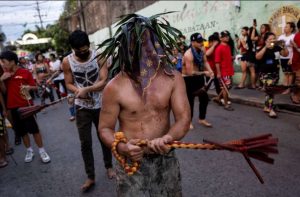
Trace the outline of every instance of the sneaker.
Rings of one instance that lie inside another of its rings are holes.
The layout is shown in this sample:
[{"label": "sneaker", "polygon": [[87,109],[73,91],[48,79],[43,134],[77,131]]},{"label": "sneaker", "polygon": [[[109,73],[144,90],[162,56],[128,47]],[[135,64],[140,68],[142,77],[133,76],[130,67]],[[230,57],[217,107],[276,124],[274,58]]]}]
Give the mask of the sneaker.
[{"label": "sneaker", "polygon": [[33,151],[29,151],[29,149],[26,154],[24,162],[25,161],[27,163],[31,162],[33,159],[34,155]]},{"label": "sneaker", "polygon": [[72,115],[69,119],[70,121],[74,121],[75,119],[74,115],[73,117]]},{"label": "sneaker", "polygon": [[40,156],[43,163],[47,163],[51,161],[50,157],[49,156],[46,152],[47,151],[44,151],[40,153]]},{"label": "sneaker", "polygon": [[277,118],[277,115],[274,110],[270,110],[269,115],[270,118]]},{"label": "sneaker", "polygon": [[[224,103],[224,99],[221,99],[221,102],[224,106],[225,104]],[[227,104],[228,102],[228,105],[231,105],[231,101],[228,100]]]}]

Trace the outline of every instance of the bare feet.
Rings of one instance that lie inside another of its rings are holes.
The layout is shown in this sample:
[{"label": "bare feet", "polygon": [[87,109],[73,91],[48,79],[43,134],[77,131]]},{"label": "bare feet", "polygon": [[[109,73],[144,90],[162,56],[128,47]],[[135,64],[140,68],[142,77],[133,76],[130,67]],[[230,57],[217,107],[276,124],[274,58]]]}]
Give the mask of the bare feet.
[{"label": "bare feet", "polygon": [[83,185],[81,187],[81,191],[83,192],[87,192],[92,188],[93,188],[95,184],[95,180],[89,179],[87,179]]},{"label": "bare feet", "polygon": [[107,175],[109,179],[112,179],[116,177],[116,174],[114,170],[112,169],[114,168],[108,168],[107,171]]},{"label": "bare feet", "polygon": [[208,122],[204,119],[205,120],[199,120],[199,124],[200,124],[206,127],[212,127],[212,124]]}]

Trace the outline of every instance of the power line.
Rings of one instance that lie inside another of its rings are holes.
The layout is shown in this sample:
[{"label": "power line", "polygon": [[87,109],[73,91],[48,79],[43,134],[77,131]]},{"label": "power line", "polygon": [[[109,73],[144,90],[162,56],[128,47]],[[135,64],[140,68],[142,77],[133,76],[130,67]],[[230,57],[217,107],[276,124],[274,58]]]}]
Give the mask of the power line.
[{"label": "power line", "polygon": [[43,27],[43,23],[42,16],[47,16],[45,15],[41,15],[40,11],[39,2],[38,0],[36,2],[36,7],[37,5],[36,9],[38,13],[38,15],[34,15],[34,17],[38,16],[39,18],[40,23],[41,27],[41,29],[45,28]]},{"label": "power line", "polygon": [[[8,8],[19,7],[24,7],[33,6],[37,4],[35,3],[31,3],[33,4],[25,4],[21,5],[23,4],[19,5],[21,4],[15,5],[1,5],[0,3],[0,7],[2,8],[6,8],[4,7]],[[44,1],[39,4],[47,3],[47,1]]]}]

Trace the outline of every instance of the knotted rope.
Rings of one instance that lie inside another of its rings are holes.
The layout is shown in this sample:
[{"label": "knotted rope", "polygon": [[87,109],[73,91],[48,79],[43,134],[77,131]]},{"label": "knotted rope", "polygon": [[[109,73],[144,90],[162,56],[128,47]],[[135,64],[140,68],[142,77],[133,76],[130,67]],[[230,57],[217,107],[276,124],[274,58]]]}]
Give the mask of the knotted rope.
[{"label": "knotted rope", "polygon": [[[267,156],[269,152],[275,154],[279,152],[276,148],[278,142],[278,138],[271,138],[273,134],[265,134],[263,135],[245,139],[233,140],[222,144],[206,140],[203,140],[205,144],[197,143],[187,143],[178,141],[174,141],[166,145],[172,148],[199,149],[206,150],[227,150],[241,153],[244,157],[255,174],[261,183],[265,183],[264,182],[261,176],[250,159],[250,157],[257,159],[264,162],[273,164],[275,160]],[[127,143],[127,140],[123,132],[116,132],[114,135],[115,139],[112,145],[112,153],[128,175],[132,175],[139,170],[140,162],[133,161],[131,162],[126,162],[129,160],[124,156],[120,155],[117,151],[117,146],[119,142]],[[134,145],[141,146],[147,146],[149,140],[140,140]]]}]

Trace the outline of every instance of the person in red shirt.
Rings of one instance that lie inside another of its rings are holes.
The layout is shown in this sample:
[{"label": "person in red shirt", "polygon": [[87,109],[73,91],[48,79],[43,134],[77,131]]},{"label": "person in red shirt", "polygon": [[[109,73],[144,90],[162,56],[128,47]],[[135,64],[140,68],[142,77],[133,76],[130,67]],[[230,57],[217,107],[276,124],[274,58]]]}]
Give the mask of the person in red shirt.
[{"label": "person in red shirt", "polygon": [[224,109],[229,111],[233,111],[233,109],[229,103],[228,104],[229,94],[228,90],[232,87],[232,79],[231,79],[234,73],[232,58],[231,48],[228,44],[230,37],[228,33],[228,31],[224,31],[220,33],[220,38],[221,42],[216,49],[215,54],[215,62],[217,74],[217,78],[219,79],[221,88],[222,89],[219,98],[219,100],[224,99]]},{"label": "person in red shirt", "polygon": [[39,148],[40,157],[45,164],[51,161],[49,156],[43,147],[43,143],[41,135],[35,118],[31,116],[25,119],[20,119],[20,116],[18,112],[18,108],[28,106],[33,104],[30,96],[29,91],[37,88],[34,81],[31,73],[26,69],[22,68],[18,66],[18,57],[14,52],[10,51],[5,51],[0,54],[0,59],[4,68],[4,72],[0,79],[1,90],[7,94],[7,101],[6,105],[7,109],[11,110],[12,116],[13,124],[18,135],[22,137],[24,145],[28,149],[25,158],[25,162],[27,163],[32,161],[34,156],[33,150],[30,144],[30,139],[28,133],[33,134],[34,139],[36,144]]},{"label": "person in red shirt", "polygon": [[[215,33],[211,35],[210,35],[208,39],[209,43],[207,48],[206,46],[206,54],[207,60],[211,68],[214,73],[215,77],[217,74],[217,73],[215,65],[215,51],[220,42],[219,35]],[[214,78],[214,83],[217,95],[219,95],[221,91],[218,79],[216,78]]]},{"label": "person in red shirt", "polygon": [[297,86],[292,92],[291,98],[292,102],[296,104],[300,104],[300,19],[297,23],[298,32],[295,35],[294,39],[291,43],[293,46],[293,55],[289,63],[290,64],[292,65],[292,69],[295,74],[295,85]]}]

